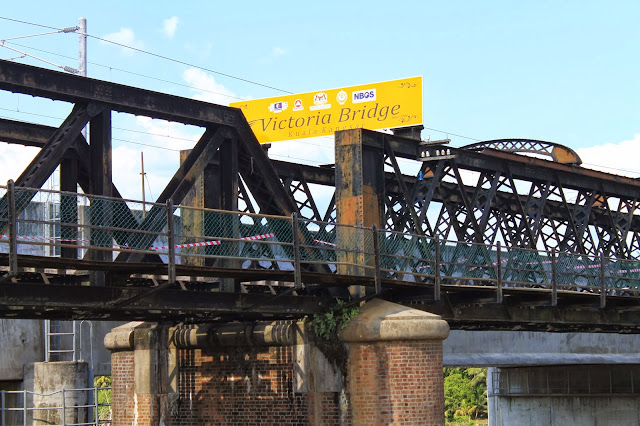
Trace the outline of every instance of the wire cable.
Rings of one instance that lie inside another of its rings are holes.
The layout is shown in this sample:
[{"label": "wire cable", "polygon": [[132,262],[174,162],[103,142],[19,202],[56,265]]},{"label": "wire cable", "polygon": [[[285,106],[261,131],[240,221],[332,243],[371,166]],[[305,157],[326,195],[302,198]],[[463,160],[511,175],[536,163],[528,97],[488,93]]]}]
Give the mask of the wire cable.
[{"label": "wire cable", "polygon": [[[294,93],[285,90],[251,80],[218,71],[176,59],[163,55],[130,46],[86,33],[79,33],[77,34],[82,35],[138,52],[179,64],[199,69],[229,78],[266,88],[285,93],[292,94]],[[63,29],[48,26],[1,16],[0,19],[31,25],[62,31]]]},{"label": "wire cable", "polygon": [[[196,90],[221,96],[238,100],[246,100],[248,99],[213,91],[199,87],[176,82],[155,77],[118,68],[111,66],[89,61],[88,64],[124,73],[157,81]],[[72,60],[78,59],[77,58],[29,46],[11,42],[11,44],[24,48],[26,48]]]}]

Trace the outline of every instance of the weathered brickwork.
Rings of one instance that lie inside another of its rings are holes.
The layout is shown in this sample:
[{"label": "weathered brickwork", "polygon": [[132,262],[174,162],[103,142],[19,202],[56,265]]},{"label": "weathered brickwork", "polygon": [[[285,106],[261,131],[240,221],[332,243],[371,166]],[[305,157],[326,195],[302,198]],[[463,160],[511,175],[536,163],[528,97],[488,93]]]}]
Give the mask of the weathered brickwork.
[{"label": "weathered brickwork", "polygon": [[237,425],[305,425],[312,424],[325,425],[340,424],[339,398],[335,393],[293,393],[294,372],[293,351],[292,347],[272,347],[259,350],[216,350],[200,349],[179,351],[179,404],[178,413],[174,425],[212,424]]},{"label": "weathered brickwork", "polygon": [[348,388],[350,393],[353,419],[354,424],[369,425],[404,424],[443,425],[444,400],[442,360],[442,341],[399,341],[397,342],[351,343],[349,355]]},{"label": "weathered brickwork", "polygon": [[272,323],[239,326],[235,324],[184,328],[133,322],[115,329],[105,338],[105,343],[112,351],[113,424],[145,426],[238,425],[378,425],[397,424],[420,425],[444,425],[444,402],[442,356],[442,340],[448,336],[449,327],[440,317],[387,302],[374,300],[368,303],[341,333],[340,338],[348,348],[346,371],[341,372],[327,360],[327,348],[322,352],[300,325]]},{"label": "weathered brickwork", "polygon": [[113,352],[111,356],[112,366],[112,417],[114,425],[129,425],[133,424],[134,418],[134,411],[132,408],[134,405],[134,351],[124,351],[122,352]]},{"label": "weathered brickwork", "polygon": [[[294,365],[292,347],[272,347],[258,350],[246,349],[217,350],[203,349],[184,349],[178,351],[178,383],[179,395],[176,405],[170,410],[170,419],[163,418],[165,426],[214,425],[329,425],[350,424],[349,417],[345,415],[341,424],[340,403],[340,394],[336,392],[316,392],[294,393]],[[159,417],[159,401],[164,399],[157,395],[135,395],[134,374],[134,351],[123,351],[112,353],[113,425],[146,425],[157,424]]]}]

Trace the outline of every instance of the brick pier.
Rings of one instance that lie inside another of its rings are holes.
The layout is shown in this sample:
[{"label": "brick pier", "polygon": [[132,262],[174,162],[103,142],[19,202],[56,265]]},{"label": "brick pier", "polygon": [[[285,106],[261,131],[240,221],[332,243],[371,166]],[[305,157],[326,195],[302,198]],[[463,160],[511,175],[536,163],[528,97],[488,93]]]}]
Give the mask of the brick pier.
[{"label": "brick pier", "polygon": [[375,300],[367,303],[340,335],[349,353],[345,372],[333,365],[317,347],[302,323],[283,322],[240,324],[214,324],[173,327],[148,323],[130,323],[112,330],[105,339],[105,345],[112,351],[113,391],[113,425],[120,425],[290,425],[345,425],[400,424],[443,425],[443,410],[442,340],[448,336],[449,326],[437,316],[384,301]]}]

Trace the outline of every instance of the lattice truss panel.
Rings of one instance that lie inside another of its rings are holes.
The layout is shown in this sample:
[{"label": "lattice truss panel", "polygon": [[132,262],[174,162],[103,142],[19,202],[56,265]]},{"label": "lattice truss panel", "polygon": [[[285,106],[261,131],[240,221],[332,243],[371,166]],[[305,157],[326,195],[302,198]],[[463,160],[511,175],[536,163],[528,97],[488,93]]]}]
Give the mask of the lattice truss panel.
[{"label": "lattice truss panel", "polygon": [[449,159],[423,163],[418,176],[410,177],[400,173],[395,156],[387,147],[385,151],[385,165],[395,172],[386,176],[386,227],[390,230],[435,236],[445,239],[491,244],[499,241],[508,246],[564,251],[592,255],[601,254],[625,258],[640,258],[640,219],[638,215],[639,199],[608,195],[599,183],[590,188],[565,189],[556,175],[541,172],[535,181],[514,178],[507,163],[496,163],[495,170],[472,170],[460,167],[455,159]]}]

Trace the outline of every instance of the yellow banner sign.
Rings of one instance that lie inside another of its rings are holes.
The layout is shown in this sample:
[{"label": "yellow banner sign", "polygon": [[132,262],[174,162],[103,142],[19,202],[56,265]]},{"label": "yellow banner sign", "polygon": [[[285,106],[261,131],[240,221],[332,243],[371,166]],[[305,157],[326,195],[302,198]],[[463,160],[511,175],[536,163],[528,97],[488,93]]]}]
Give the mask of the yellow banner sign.
[{"label": "yellow banner sign", "polygon": [[358,128],[376,129],[405,127],[422,124],[422,76],[405,79],[313,92],[232,103],[230,106],[240,108],[248,121],[259,142],[263,143],[320,136],[333,135],[335,131]]}]

